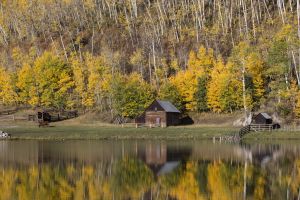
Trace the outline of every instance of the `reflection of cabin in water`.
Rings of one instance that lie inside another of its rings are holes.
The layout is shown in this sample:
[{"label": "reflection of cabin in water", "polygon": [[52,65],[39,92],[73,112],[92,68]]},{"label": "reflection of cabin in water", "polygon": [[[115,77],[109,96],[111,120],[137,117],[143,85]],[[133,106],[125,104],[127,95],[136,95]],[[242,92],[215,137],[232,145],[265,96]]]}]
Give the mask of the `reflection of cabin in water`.
[{"label": "reflection of cabin in water", "polygon": [[136,123],[144,123],[151,126],[152,125],[163,127],[169,126],[176,125],[180,124],[180,116],[181,112],[171,103],[168,101],[155,100],[145,111],[143,114],[136,119]]},{"label": "reflection of cabin in water", "polygon": [[163,143],[148,143],[145,147],[145,156],[143,160],[145,160],[145,162],[154,173],[154,174],[159,175],[167,174],[167,173],[171,172],[176,168],[177,168],[182,161],[189,158],[192,153],[192,149],[187,147],[185,148],[173,148]]}]

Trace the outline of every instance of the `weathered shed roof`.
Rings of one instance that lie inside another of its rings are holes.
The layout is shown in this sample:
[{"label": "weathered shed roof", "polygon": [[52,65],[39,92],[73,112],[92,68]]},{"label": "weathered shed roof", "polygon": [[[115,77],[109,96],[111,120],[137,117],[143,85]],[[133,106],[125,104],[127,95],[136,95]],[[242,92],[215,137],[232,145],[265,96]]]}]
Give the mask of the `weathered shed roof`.
[{"label": "weathered shed roof", "polygon": [[262,112],[264,113],[259,113],[266,119],[272,119],[272,118],[269,114]]},{"label": "weathered shed roof", "polygon": [[157,101],[163,109],[167,112],[176,113],[180,113],[180,112],[171,102],[167,101],[165,101],[157,100]]}]

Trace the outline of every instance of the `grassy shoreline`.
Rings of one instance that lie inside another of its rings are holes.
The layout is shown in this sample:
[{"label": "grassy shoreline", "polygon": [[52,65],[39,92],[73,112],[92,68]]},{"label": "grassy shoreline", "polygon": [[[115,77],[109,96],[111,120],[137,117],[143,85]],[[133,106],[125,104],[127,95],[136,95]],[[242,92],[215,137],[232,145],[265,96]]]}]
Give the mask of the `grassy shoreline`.
[{"label": "grassy shoreline", "polygon": [[214,127],[206,126],[208,127],[198,126],[183,126],[163,128],[152,128],[142,127],[142,128],[114,126],[110,125],[89,124],[81,125],[69,125],[53,124],[53,127],[44,127],[40,128],[35,125],[21,124],[6,124],[6,126],[0,126],[0,130],[6,131],[12,135],[11,139],[28,139],[51,140],[58,140],[79,139],[86,140],[95,139],[99,140],[103,139],[154,139],[169,140],[192,139],[211,139],[214,137],[218,137],[226,135],[231,135],[237,132],[239,130],[237,128],[223,127]]},{"label": "grassy shoreline", "polygon": [[[172,140],[186,140],[190,139],[197,140],[206,140],[211,139],[214,137],[219,137],[228,135],[232,135],[238,132],[240,128],[229,127],[211,126],[183,126],[163,128],[149,128],[145,127],[141,128],[127,127],[123,128],[120,126],[105,124],[84,124],[72,125],[57,123],[53,123],[51,127],[46,127],[40,128],[35,125],[37,124],[19,123],[2,123],[0,126],[0,130],[6,131],[12,135],[11,139],[20,140],[26,139],[35,140],[73,140],[77,139],[82,140],[97,140],[120,139],[143,139]],[[265,141],[280,140],[300,140],[300,131],[287,132],[279,131],[274,132],[267,132],[251,133],[244,136],[243,140],[248,141],[267,140]]]}]

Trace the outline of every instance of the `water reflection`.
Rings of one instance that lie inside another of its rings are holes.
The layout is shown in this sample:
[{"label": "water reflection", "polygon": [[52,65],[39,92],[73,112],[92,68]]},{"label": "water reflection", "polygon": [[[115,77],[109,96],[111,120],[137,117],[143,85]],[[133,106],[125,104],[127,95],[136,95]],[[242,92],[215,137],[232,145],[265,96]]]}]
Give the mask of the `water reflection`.
[{"label": "water reflection", "polygon": [[274,144],[213,144],[209,142],[185,141],[174,142],[156,141],[66,141],[62,142],[52,141],[0,141],[0,186],[1,190],[0,199],[122,199],[165,199],[176,200],[211,199],[216,200],[229,199],[297,199],[300,195],[300,143]]}]

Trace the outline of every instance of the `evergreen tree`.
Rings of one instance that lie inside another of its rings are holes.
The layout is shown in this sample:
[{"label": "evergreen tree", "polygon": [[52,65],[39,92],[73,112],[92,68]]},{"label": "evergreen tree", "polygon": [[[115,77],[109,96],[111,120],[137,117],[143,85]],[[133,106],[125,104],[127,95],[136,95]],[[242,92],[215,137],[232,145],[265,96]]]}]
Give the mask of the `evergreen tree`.
[{"label": "evergreen tree", "polygon": [[197,91],[195,95],[195,97],[197,101],[197,111],[200,112],[204,112],[208,111],[207,98],[207,76],[202,76],[198,78],[198,86]]}]

